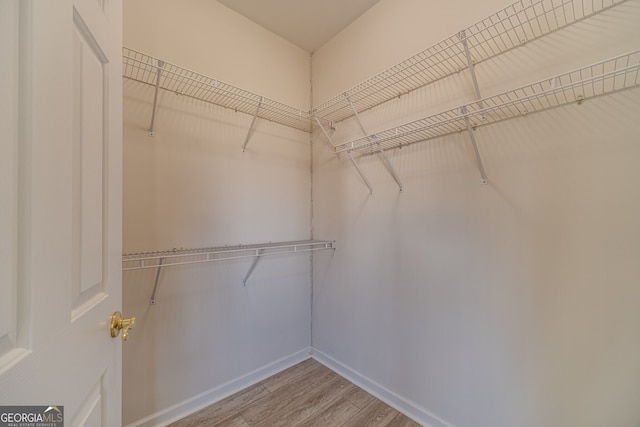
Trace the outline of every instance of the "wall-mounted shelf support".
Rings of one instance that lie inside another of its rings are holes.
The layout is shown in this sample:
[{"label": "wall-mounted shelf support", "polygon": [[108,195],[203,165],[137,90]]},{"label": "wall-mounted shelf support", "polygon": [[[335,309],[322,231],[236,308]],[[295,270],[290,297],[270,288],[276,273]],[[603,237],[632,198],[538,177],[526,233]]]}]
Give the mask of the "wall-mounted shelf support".
[{"label": "wall-mounted shelf support", "polygon": [[260,258],[261,254],[261,253],[260,249],[257,249],[255,254],[255,258],[252,263],[250,267],[243,280],[243,284],[246,286],[247,281],[251,275],[257,264]]},{"label": "wall-mounted shelf support", "polygon": [[384,150],[381,146],[377,146],[379,147],[379,154],[386,166],[388,171],[389,171],[392,176],[397,184],[399,188],[399,191],[402,192],[403,190],[403,186],[395,170],[389,160]]},{"label": "wall-mounted shelf support", "polygon": [[[471,76],[476,96],[478,100],[477,106],[478,104],[479,109],[483,109],[484,107],[475,69],[473,60],[469,48],[466,35],[466,30],[462,30],[458,35],[460,39],[464,49],[468,69]],[[471,125],[467,112],[466,106],[461,107],[461,112],[464,117],[465,125],[471,141],[482,180],[482,184],[488,184],[486,173],[475,135],[475,131]]]},{"label": "wall-mounted shelf support", "polygon": [[332,147],[335,147],[335,145],[332,140],[332,139],[329,134],[320,121],[317,116],[314,118],[319,127]]},{"label": "wall-mounted shelf support", "polygon": [[[387,169],[390,173],[396,182],[401,192],[403,191],[403,187],[401,182],[396,172],[385,153],[382,147],[379,145],[379,153]],[[369,138],[369,134],[367,132],[365,128],[358,112],[353,104],[350,99],[347,93],[343,94],[347,100],[362,131],[366,138]],[[351,159],[355,165],[355,161],[351,155]],[[371,187],[367,184],[371,192],[372,192]],[[375,136],[370,139],[375,140]],[[364,180],[364,175],[360,172],[363,177]]]},{"label": "wall-mounted shelf support", "polygon": [[261,97],[256,109],[256,110],[251,123],[246,137],[243,146],[243,152],[244,152],[246,148],[250,138],[253,132],[257,118],[264,101],[264,97]]},{"label": "wall-mounted shelf support", "polygon": [[122,260],[123,264],[122,272],[135,270],[156,269],[155,280],[150,303],[155,304],[161,270],[165,267],[227,260],[253,258],[252,263],[242,282],[245,284],[254,270],[259,259],[265,256],[310,252],[322,250],[335,249],[335,241],[309,240],[295,241],[257,244],[189,249],[177,249],[166,251],[123,254]]},{"label": "wall-mounted shelf support", "polygon": [[352,111],[354,116],[355,116],[360,127],[362,131],[365,136],[369,136],[363,125],[362,121],[358,112],[351,100],[348,94],[345,91],[344,96],[348,103]]},{"label": "wall-mounted shelf support", "polygon": [[158,263],[158,267],[156,273],[153,290],[151,298],[151,303],[153,306],[156,302],[156,296],[158,285],[160,275],[164,258],[160,258]]},{"label": "wall-mounted shelf support", "polygon": [[466,105],[461,108],[461,113],[463,114],[466,127],[468,133],[473,147],[476,158],[477,164],[481,175],[481,179],[482,184],[487,184],[488,180],[480,152],[477,143],[474,130],[470,122],[467,112]]},{"label": "wall-mounted shelf support", "polygon": [[365,184],[368,188],[370,192],[370,194],[373,194],[373,190],[369,182],[361,169],[353,156],[351,152],[348,152],[348,155],[352,163],[361,177]]},{"label": "wall-mounted shelf support", "polygon": [[476,97],[479,100],[478,103],[479,108],[483,108],[482,98],[475,70],[473,59],[470,52],[466,35],[466,30],[462,30],[458,35],[460,39],[464,49],[468,68],[471,75]]},{"label": "wall-mounted shelf support", "polygon": [[164,65],[164,61],[157,59],[157,70],[155,88],[153,104],[152,109],[152,114],[149,133],[150,136],[154,136],[155,124],[155,120],[157,107],[158,95],[159,91],[162,72]]}]

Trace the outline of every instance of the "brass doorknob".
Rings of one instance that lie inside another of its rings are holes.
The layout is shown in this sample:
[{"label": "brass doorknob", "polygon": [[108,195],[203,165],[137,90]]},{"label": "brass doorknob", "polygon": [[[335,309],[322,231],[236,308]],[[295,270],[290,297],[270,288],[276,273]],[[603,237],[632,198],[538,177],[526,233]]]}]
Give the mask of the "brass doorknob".
[{"label": "brass doorknob", "polygon": [[122,341],[126,341],[128,337],[129,331],[130,329],[134,328],[136,319],[135,316],[128,318],[123,318],[121,313],[119,311],[115,311],[111,317],[111,322],[110,329],[111,337],[117,337],[122,329]]}]

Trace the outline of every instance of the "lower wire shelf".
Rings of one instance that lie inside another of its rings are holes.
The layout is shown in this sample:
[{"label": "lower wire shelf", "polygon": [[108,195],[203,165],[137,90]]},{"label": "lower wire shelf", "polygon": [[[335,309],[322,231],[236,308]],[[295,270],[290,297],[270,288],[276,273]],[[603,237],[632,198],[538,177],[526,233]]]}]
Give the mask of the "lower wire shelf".
[{"label": "lower wire shelf", "polygon": [[156,269],[156,274],[151,303],[155,305],[159,276],[162,268],[170,266],[249,258],[253,258],[253,262],[243,280],[245,285],[260,258],[266,256],[309,252],[321,250],[335,249],[335,241],[321,240],[302,240],[298,241],[274,242],[255,244],[187,249],[182,248],[163,251],[128,253],[122,255],[122,272],[145,269]]}]

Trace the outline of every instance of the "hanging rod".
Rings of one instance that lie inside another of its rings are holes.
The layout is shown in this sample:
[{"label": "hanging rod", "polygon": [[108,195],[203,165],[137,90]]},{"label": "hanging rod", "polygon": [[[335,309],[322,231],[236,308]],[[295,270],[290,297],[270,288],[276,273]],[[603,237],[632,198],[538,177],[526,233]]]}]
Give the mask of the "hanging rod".
[{"label": "hanging rod", "polygon": [[[239,88],[185,68],[170,63],[129,48],[123,46],[123,77],[180,95],[187,96],[205,102],[244,113],[252,117],[256,117],[277,123],[307,132],[311,132],[310,112],[297,109]],[[162,67],[157,66],[161,63]]]},{"label": "hanging rod", "polygon": [[348,142],[335,145],[335,153],[356,151],[366,154],[376,153],[381,146],[386,149],[396,148],[410,144],[464,131],[470,127],[474,129],[481,126],[574,102],[581,103],[586,99],[611,93],[640,85],[640,50],[636,50],[597,63],[549,78],[509,91],[482,99],[480,108],[480,101],[476,101],[399,126]]},{"label": "hanging rod", "polygon": [[[127,271],[208,262],[248,258],[259,256],[278,255],[329,249],[335,249],[335,241],[311,240],[296,241],[243,245],[187,249],[177,249],[165,251],[123,254],[122,258],[123,266],[122,271]],[[260,251],[258,256],[256,251]],[[163,260],[162,265],[159,260]]]},{"label": "hanging rod", "polygon": [[123,254],[122,259],[123,266],[122,271],[128,271],[146,269],[157,269],[150,303],[155,305],[161,269],[165,267],[217,261],[252,258],[254,259],[248,271],[243,279],[245,285],[253,272],[259,259],[264,256],[309,252],[321,250],[335,249],[335,241],[304,240],[284,242],[216,247],[187,249],[176,249],[165,251]]},{"label": "hanging rod", "polygon": [[[629,0],[519,0],[509,6],[392,67],[313,108],[312,114],[333,122],[339,122],[354,115],[348,100],[361,112],[365,111],[434,82],[468,68],[467,53],[471,54],[476,64],[508,51],[530,41],[592,16]],[[463,44],[467,45],[468,53],[461,45],[460,34],[464,34]]]}]

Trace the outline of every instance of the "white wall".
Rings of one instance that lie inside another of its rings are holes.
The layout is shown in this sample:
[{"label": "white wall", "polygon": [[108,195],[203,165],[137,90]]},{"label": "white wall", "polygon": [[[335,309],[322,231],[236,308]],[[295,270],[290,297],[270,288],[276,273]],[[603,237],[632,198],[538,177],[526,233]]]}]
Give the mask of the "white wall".
[{"label": "white wall", "polygon": [[[259,119],[246,151],[241,151],[252,117],[161,91],[154,138],[147,136],[154,88],[124,80],[124,252],[147,251],[308,239],[310,234],[310,203],[309,134]],[[260,261],[245,288],[242,282],[252,259],[163,268],[160,278],[156,306],[149,305],[156,272],[150,269],[123,273],[124,314],[137,316],[137,325],[124,347],[123,390],[124,425],[145,420],[151,426],[230,390],[229,385],[307,348],[310,343],[310,263],[308,255],[272,256]],[[130,47],[299,108],[309,109],[309,54],[244,19],[212,0],[180,2],[138,0],[125,2],[124,44]]]},{"label": "white wall", "polygon": [[310,61],[308,53],[287,41],[257,25],[214,0],[161,1],[135,0],[126,3],[124,13],[124,42],[126,46],[215,78],[216,79],[303,110],[309,110],[310,72]]},{"label": "white wall", "polygon": [[[606,426],[635,427],[640,423],[640,336],[636,330],[640,320],[640,248],[639,135],[640,90],[635,89],[479,128],[476,133],[490,182],[482,186],[467,134],[458,134],[387,152],[405,187],[402,194],[380,160],[375,155],[358,159],[375,192],[371,195],[346,156],[334,157],[320,131],[313,136],[314,235],[338,240],[338,248],[333,256],[319,255],[314,270],[312,346],[347,368],[433,416],[434,424],[463,427]],[[370,12],[313,55],[314,101],[316,105],[509,4],[505,1],[438,3],[407,0],[382,0]],[[481,92],[489,95],[636,48],[640,36],[640,3],[630,2],[477,66]],[[474,97],[468,73],[461,73],[361,115],[366,128],[371,132],[468,102]],[[338,143],[362,136],[353,119],[338,123],[333,139]]]}]

